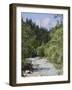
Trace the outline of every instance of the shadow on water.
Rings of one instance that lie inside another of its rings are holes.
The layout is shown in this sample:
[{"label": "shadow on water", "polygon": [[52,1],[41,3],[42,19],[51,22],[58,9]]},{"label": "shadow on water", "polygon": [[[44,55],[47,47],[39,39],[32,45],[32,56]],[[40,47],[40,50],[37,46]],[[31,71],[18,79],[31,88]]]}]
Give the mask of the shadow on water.
[{"label": "shadow on water", "polygon": [[42,71],[43,70],[47,71],[51,69],[49,68],[34,68],[33,71],[34,72]]},{"label": "shadow on water", "polygon": [[50,68],[39,68],[39,70],[50,70]]}]

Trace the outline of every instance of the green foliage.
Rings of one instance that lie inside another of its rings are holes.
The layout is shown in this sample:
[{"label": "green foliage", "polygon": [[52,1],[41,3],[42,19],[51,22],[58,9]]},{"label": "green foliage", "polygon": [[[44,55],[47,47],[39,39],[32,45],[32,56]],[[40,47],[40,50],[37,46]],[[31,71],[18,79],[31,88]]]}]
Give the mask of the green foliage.
[{"label": "green foliage", "polygon": [[34,22],[33,24],[32,20],[28,20],[27,18],[25,23],[22,19],[22,33],[21,31],[22,38],[21,36],[22,40],[22,43],[21,41],[22,49],[21,47],[22,51],[21,49],[22,53],[22,59],[26,58],[31,57],[37,56],[37,48],[41,46],[43,42],[44,43],[47,43],[49,38],[48,39],[49,35],[48,31],[44,28],[39,28],[39,26],[37,26]]},{"label": "green foliage", "polygon": [[41,46],[37,48],[37,55],[41,57],[45,56],[44,55],[44,46],[42,44]]},{"label": "green foliage", "polygon": [[57,68],[61,68],[63,64],[63,26],[62,24],[58,24],[49,31],[48,31],[44,28],[39,28],[39,26],[38,26],[30,20],[26,19],[26,21],[25,23],[22,19],[22,30],[21,34],[22,42],[21,41],[22,49],[21,47],[22,51],[21,49],[22,53],[22,63],[24,64],[26,62],[25,58],[38,56],[43,57],[47,57],[50,62],[54,63],[55,67]]},{"label": "green foliage", "polygon": [[[52,32],[51,33],[51,37],[52,37],[50,41],[46,44],[44,51],[45,56],[47,57],[49,61],[55,64],[56,68],[60,68],[61,68],[61,67],[63,63],[63,29],[61,25],[58,29],[56,29]],[[59,67],[57,67],[57,66],[58,66]]]}]

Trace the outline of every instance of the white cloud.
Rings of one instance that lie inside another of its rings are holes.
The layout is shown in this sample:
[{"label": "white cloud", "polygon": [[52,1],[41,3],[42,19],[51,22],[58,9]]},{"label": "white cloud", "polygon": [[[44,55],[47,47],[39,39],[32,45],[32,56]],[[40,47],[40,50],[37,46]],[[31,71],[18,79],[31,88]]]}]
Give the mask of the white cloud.
[{"label": "white cloud", "polygon": [[48,18],[43,18],[45,19],[41,20],[41,27],[47,28],[48,30],[53,27],[56,26],[57,22],[56,19],[50,17],[46,17]]},{"label": "white cloud", "polygon": [[40,28],[40,20],[36,20],[36,26],[37,24]]},{"label": "white cloud", "polygon": [[51,28],[55,26],[57,22],[56,19],[54,19],[50,17],[46,17],[46,18],[35,20],[36,25],[40,26],[38,27],[43,27],[49,30]]},{"label": "white cloud", "polygon": [[42,18],[44,19],[39,19],[35,21],[36,25],[40,26],[38,27],[43,27],[48,29],[48,26],[50,22],[50,18]]},{"label": "white cloud", "polygon": [[41,20],[41,27],[44,27],[48,29],[48,25],[50,22],[50,18],[45,18]]}]

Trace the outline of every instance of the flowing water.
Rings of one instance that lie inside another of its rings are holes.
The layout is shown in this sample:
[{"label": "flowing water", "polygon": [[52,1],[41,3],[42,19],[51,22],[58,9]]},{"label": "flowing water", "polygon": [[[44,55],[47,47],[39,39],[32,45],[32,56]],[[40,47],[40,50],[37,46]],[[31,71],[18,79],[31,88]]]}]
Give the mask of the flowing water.
[{"label": "flowing water", "polygon": [[50,76],[61,75],[62,74],[62,70],[57,70],[52,63],[51,63],[45,58],[36,57],[34,58],[28,58],[28,60],[32,63],[34,70],[34,71],[30,73],[26,72],[24,72],[24,73],[26,77],[29,76],[27,77],[32,76]]}]

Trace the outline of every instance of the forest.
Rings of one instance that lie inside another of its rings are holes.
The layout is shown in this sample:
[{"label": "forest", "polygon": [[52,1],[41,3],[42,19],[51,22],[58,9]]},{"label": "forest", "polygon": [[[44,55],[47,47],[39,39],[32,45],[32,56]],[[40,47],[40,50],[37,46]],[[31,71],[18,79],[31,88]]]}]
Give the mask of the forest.
[{"label": "forest", "polygon": [[31,19],[26,19],[26,20],[25,22],[22,18],[21,20],[21,26],[22,24],[21,28],[22,26],[21,37],[22,39],[21,44],[21,48],[22,58],[21,56],[22,60],[22,65],[25,65],[27,61],[26,58],[35,57],[45,57],[49,60],[48,61],[54,64],[55,68],[60,69],[63,67],[63,23],[56,23],[58,24],[54,27],[53,27],[48,31],[46,28],[40,27],[34,23]]}]

